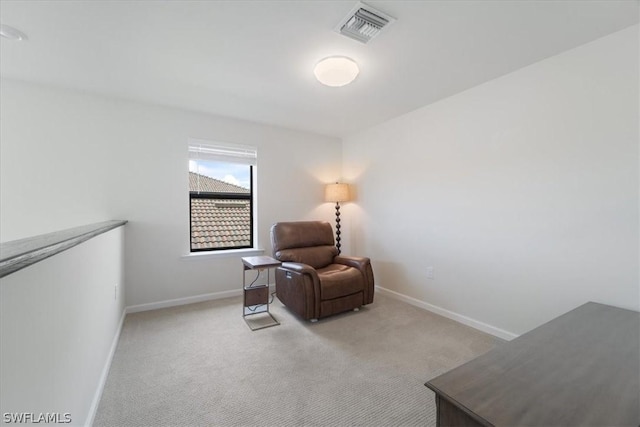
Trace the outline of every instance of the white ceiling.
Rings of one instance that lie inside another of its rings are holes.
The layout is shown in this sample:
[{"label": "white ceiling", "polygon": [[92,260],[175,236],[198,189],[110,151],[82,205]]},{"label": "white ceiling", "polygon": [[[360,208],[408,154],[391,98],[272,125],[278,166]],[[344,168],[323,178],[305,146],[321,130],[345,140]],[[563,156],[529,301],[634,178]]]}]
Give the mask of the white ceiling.
[{"label": "white ceiling", "polygon": [[[27,33],[29,42],[1,41],[0,68],[1,76],[100,93],[340,137],[410,111],[558,53],[637,23],[639,1],[364,1],[398,20],[367,45],[341,36],[332,30],[353,7],[357,1],[88,1],[0,1],[0,21]],[[342,88],[328,88],[318,83],[311,72],[317,60],[333,55],[345,55],[357,60],[362,72],[353,84]]]}]

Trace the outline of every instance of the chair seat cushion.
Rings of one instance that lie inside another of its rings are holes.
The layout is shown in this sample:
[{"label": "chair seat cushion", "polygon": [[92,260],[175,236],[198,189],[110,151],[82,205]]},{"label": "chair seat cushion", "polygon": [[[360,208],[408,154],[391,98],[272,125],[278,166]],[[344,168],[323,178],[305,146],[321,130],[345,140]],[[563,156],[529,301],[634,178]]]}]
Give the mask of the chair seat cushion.
[{"label": "chair seat cushion", "polygon": [[317,270],[318,277],[320,282],[320,292],[322,301],[341,297],[364,291],[365,284],[363,275],[355,268],[339,264],[331,264],[326,267]]}]

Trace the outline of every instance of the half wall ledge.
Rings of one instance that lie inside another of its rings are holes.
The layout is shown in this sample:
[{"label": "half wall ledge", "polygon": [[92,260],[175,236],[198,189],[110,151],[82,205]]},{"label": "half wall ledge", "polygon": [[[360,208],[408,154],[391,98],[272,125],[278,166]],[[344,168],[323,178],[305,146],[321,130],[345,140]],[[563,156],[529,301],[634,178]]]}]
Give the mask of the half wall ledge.
[{"label": "half wall ledge", "polygon": [[28,238],[11,241],[0,244],[0,278],[8,275],[75,246],[94,237],[126,224],[128,220],[111,220],[102,222],[81,226]]}]

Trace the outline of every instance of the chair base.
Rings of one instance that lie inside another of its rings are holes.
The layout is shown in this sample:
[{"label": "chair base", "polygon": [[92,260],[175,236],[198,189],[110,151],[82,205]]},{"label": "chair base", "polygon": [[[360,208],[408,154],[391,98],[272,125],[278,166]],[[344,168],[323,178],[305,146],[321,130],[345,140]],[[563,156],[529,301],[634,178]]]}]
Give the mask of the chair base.
[{"label": "chair base", "polygon": [[[314,323],[318,322],[318,319],[317,318],[313,318],[311,319],[308,320],[312,323]],[[360,308],[358,307],[354,308],[353,309],[354,312],[359,312],[360,310]]]}]

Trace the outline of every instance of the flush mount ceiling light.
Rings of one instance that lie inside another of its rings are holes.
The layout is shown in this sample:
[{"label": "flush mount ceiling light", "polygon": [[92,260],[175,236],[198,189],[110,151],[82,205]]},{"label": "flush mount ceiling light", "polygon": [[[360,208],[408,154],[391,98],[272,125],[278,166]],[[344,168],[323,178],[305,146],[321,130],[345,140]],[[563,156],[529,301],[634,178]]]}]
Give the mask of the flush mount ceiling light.
[{"label": "flush mount ceiling light", "polygon": [[0,36],[7,39],[17,41],[22,41],[27,40],[27,35],[22,32],[10,26],[4,24],[0,24]]},{"label": "flush mount ceiling light", "polygon": [[356,63],[350,58],[339,56],[332,56],[324,59],[317,63],[314,69],[314,74],[318,80],[323,84],[332,87],[340,87],[349,84],[356,78],[359,73],[359,69]]}]

